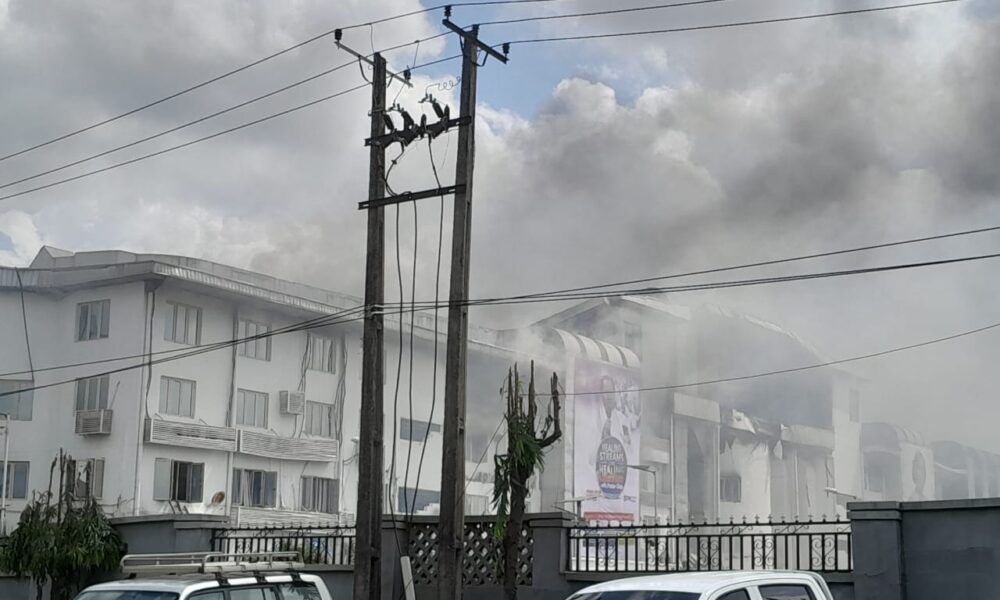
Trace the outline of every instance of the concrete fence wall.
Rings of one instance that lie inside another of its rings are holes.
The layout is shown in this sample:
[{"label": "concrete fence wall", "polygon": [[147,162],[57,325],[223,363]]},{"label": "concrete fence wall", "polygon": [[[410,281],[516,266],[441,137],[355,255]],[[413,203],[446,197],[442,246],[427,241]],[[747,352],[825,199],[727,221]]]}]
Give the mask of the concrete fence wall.
[{"label": "concrete fence wall", "polygon": [[[1000,498],[958,501],[853,503],[849,507],[853,541],[854,572],[828,575],[827,580],[837,600],[993,600],[1000,597]],[[533,537],[533,576],[531,584],[519,589],[522,600],[562,600],[575,591],[599,581],[622,576],[618,574],[567,573],[566,520],[559,514],[540,514],[528,518]],[[199,515],[160,515],[113,520],[130,553],[211,551],[213,531],[226,525],[225,518]],[[404,588],[399,556],[409,548],[409,530],[403,522],[386,519],[383,524],[382,547],[383,556],[382,597],[394,600],[401,597]],[[353,570],[344,566],[310,566],[309,571],[322,576],[337,600],[352,598]],[[28,581],[0,576],[0,600],[34,600],[34,590]],[[500,600],[503,594],[499,585],[466,586],[466,600]],[[429,600],[437,597],[435,585],[416,585],[417,600]]]},{"label": "concrete fence wall", "polygon": [[993,600],[1000,597],[1000,498],[949,501],[853,503],[849,507],[853,530],[855,554],[854,576],[857,600],[939,600],[943,598],[969,600]]}]

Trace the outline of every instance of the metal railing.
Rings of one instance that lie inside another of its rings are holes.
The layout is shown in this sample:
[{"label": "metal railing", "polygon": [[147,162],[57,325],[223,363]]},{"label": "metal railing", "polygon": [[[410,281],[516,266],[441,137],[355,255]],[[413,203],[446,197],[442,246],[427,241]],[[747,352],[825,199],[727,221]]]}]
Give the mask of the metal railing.
[{"label": "metal railing", "polygon": [[299,552],[304,563],[315,565],[349,566],[353,564],[355,547],[355,529],[351,527],[332,526],[328,527],[318,526],[303,527],[299,526],[281,525],[277,526],[245,526],[214,530],[212,537],[212,548],[214,552],[233,553],[257,553],[295,551]]},{"label": "metal railing", "polygon": [[568,571],[594,573],[648,572],[653,573],[705,571],[787,569],[825,572],[849,572],[852,566],[851,531],[849,521],[823,519],[814,521],[750,521],[710,522],[652,526],[634,525],[595,525],[576,527],[568,531]]}]

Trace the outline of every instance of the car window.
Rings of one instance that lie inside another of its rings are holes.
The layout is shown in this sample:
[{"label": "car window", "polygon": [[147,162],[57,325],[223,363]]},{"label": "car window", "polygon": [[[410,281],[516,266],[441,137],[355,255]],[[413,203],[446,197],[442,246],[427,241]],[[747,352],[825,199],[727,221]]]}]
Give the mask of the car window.
[{"label": "car window", "polygon": [[570,600],[697,600],[701,594],[685,592],[663,591],[608,591],[606,592],[599,592],[585,593],[572,596]]},{"label": "car window", "polygon": [[750,600],[747,590],[743,589],[739,589],[728,592],[718,598],[718,600]]},{"label": "car window", "polygon": [[289,583],[278,585],[282,600],[321,600],[320,593],[314,584],[303,582],[298,582],[294,583]]},{"label": "car window", "polygon": [[807,586],[803,585],[769,585],[765,586],[760,586],[759,590],[763,600],[814,600],[811,592]]},{"label": "car window", "polygon": [[211,591],[207,592],[199,593],[192,594],[189,598],[191,600],[224,600],[224,595],[222,591]]},{"label": "car window", "polygon": [[276,594],[273,588],[269,587],[258,587],[256,588],[236,588],[228,590],[228,594],[229,600],[277,600]]}]

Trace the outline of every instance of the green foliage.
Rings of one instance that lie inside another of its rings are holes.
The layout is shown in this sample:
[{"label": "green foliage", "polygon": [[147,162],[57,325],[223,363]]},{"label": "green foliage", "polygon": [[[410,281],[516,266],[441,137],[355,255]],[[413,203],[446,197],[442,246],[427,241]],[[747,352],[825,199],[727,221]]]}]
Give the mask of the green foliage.
[{"label": "green foliage", "polygon": [[[506,454],[494,456],[495,468],[493,496],[492,502],[496,512],[496,519],[493,532],[497,539],[502,538],[508,522],[512,492],[517,488],[523,488],[515,474],[527,472],[529,476],[544,466],[544,451],[536,435],[533,422],[528,422],[526,415],[520,415],[508,415],[508,450]],[[526,494],[527,490],[516,489],[518,493]]]},{"label": "green foliage", "polygon": [[[0,549],[0,570],[21,577],[29,577],[35,582],[38,596],[46,582],[51,582],[51,600],[67,600],[95,574],[115,569],[122,554],[122,542],[99,505],[93,499],[75,500],[71,492],[54,493],[50,490],[34,497],[22,513],[17,527]],[[62,455],[53,465],[54,471],[57,463],[64,482],[68,480],[71,461]]]}]

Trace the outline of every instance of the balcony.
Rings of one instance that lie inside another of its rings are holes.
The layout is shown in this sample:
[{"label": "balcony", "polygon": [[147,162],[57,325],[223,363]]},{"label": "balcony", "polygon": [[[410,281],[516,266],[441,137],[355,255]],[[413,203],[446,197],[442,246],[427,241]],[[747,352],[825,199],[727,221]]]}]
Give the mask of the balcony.
[{"label": "balcony", "polygon": [[76,411],[75,416],[75,433],[79,435],[107,435],[111,433],[112,423],[113,411],[109,409],[98,409],[96,410],[86,410]]},{"label": "balcony", "polygon": [[336,460],[338,448],[336,440],[321,438],[296,438],[280,436],[268,433],[248,430],[241,430],[239,434],[238,452],[250,455],[271,458],[291,460],[329,462]]},{"label": "balcony", "polygon": [[147,443],[234,452],[237,447],[237,430],[233,428],[196,423],[170,421],[162,419],[147,419],[145,426],[145,439]]}]

